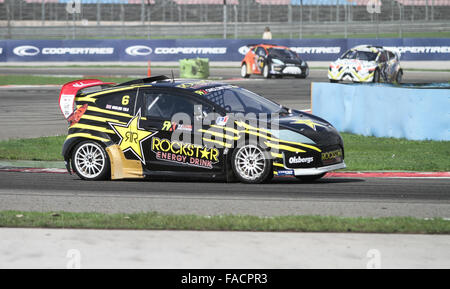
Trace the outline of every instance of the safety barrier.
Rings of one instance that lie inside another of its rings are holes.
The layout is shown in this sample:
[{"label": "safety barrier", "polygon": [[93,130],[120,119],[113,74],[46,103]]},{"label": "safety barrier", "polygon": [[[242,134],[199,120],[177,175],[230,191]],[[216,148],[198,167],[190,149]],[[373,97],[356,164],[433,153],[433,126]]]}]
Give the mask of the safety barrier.
[{"label": "safety barrier", "polygon": [[362,44],[380,45],[394,48],[401,52],[401,60],[450,60],[450,38],[429,39],[423,38],[410,38],[398,39],[278,39],[274,40],[246,39],[227,40],[223,39],[201,39],[137,40],[0,40],[0,62],[67,61],[149,61],[176,61],[187,58],[207,58],[211,61],[241,61],[248,50],[248,44],[270,43],[287,46],[294,50],[306,61],[329,61],[334,60],[344,53],[349,48]]},{"label": "safety barrier", "polygon": [[411,140],[427,140],[450,141],[450,88],[417,88],[397,87],[390,85],[375,84],[371,85],[363,84],[348,84],[312,83],[312,110],[314,114],[327,120],[341,132],[348,132],[368,136],[403,138]]}]

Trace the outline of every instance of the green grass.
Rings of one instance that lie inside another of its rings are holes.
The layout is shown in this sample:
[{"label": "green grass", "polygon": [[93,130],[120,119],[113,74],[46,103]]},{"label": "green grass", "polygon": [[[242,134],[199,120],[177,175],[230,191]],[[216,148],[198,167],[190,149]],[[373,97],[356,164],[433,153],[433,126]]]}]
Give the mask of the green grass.
[{"label": "green grass", "polygon": [[[450,171],[450,142],[426,141],[411,141],[403,139],[385,138],[367,137],[345,133],[341,133],[344,139],[345,153],[345,159],[347,166],[347,171],[370,171],[387,170],[410,171]],[[61,161],[63,160],[60,154],[65,135],[57,137],[48,137],[31,139],[0,141],[0,159],[7,160]]]},{"label": "green grass", "polygon": [[450,141],[412,141],[403,139],[385,138],[367,137],[345,133],[341,133],[344,139],[345,159],[347,166],[347,170],[358,171],[383,170],[427,171],[450,171]]},{"label": "green grass", "polygon": [[[22,75],[0,75],[0,85],[62,85],[69,82],[73,81],[75,77],[64,77],[44,76]],[[114,82],[118,83],[127,81],[133,78],[127,78],[105,77],[101,77],[102,80],[106,82]]]},{"label": "green grass", "polygon": [[351,218],[316,216],[288,216],[266,217],[233,215],[211,216],[185,215],[166,215],[153,212],[147,213],[125,214],[77,213],[59,212],[55,213],[4,211],[0,213],[0,227],[41,228],[68,228],[91,229],[125,229],[148,230],[177,230],[222,231],[251,231],[286,232],[343,232],[378,233],[450,234],[450,221],[439,219],[433,219],[427,220],[408,217],[364,218]]}]

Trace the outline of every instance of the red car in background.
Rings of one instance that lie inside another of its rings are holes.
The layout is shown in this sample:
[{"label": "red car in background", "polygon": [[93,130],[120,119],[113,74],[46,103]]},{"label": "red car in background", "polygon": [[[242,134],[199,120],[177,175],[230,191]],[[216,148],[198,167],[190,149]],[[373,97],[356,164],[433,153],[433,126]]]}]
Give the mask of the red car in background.
[{"label": "red car in background", "polygon": [[306,61],[302,60],[297,53],[284,46],[268,44],[260,44],[256,45],[249,45],[249,50],[245,56],[241,63],[241,77],[246,78],[253,74],[262,75],[266,78],[270,78],[273,76],[280,78],[284,76],[293,76],[297,78],[306,78],[309,74],[309,68]]}]

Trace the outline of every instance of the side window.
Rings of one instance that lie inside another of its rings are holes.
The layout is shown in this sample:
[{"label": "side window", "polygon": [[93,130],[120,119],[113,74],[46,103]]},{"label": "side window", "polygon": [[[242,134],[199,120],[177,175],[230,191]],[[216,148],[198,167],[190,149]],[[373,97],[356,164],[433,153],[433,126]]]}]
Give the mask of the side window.
[{"label": "side window", "polygon": [[389,57],[389,60],[394,60],[395,58],[395,57],[394,53],[393,53],[389,51],[388,53]]},{"label": "side window", "polygon": [[100,97],[96,103],[99,108],[104,109],[132,114],[133,114],[134,110],[136,94],[136,90],[132,90],[128,91],[120,92],[108,94]]},{"label": "side window", "polygon": [[189,98],[185,96],[163,92],[148,91],[143,93],[144,99],[144,113],[146,117],[149,117],[165,119],[171,119],[174,114],[178,113],[184,113],[190,116],[194,116],[194,101]]},{"label": "side window", "polygon": [[260,56],[265,56],[266,54],[265,50],[263,49],[265,48],[259,47],[258,47],[256,51],[257,55]]}]

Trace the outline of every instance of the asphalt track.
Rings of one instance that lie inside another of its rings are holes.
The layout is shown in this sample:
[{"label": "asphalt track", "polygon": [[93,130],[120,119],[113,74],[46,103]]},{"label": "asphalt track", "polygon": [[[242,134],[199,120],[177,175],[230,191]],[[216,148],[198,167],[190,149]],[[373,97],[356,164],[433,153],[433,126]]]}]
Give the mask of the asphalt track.
[{"label": "asphalt track", "polygon": [[[450,218],[450,179],[326,178],[316,183],[302,183],[292,179],[278,179],[267,185],[254,185],[196,182],[123,181],[109,182],[85,182],[66,174],[24,173],[0,172],[0,210],[74,211],[123,212],[157,211],[165,213],[186,214],[194,213],[203,215],[228,214],[260,215],[265,216],[299,214],[378,217],[383,216],[412,216],[424,218],[441,217]],[[0,139],[31,137],[62,134],[66,133],[67,127],[57,105],[58,88],[0,88]],[[281,79],[265,80],[260,77],[253,77],[248,80],[236,78],[240,69],[221,69],[211,69],[211,76],[236,84],[265,96],[287,106],[300,109],[308,109],[310,105],[310,82],[326,81],[326,70],[312,70],[310,77],[305,80],[293,79]],[[9,73],[26,74],[51,74],[81,76],[123,75],[146,76],[142,68],[114,69],[95,68],[88,71],[84,69],[59,69],[37,68],[17,69],[13,72],[6,68],[0,68],[0,74]],[[436,82],[450,79],[449,73],[427,72],[405,72],[404,82]],[[170,69],[152,69],[153,74],[163,74],[170,75]]]},{"label": "asphalt track", "polygon": [[0,172],[0,210],[72,211],[79,212],[95,211],[108,213],[119,212],[127,213],[149,211],[156,211],[164,213],[213,215],[222,214],[234,214],[268,216],[283,215],[322,215],[379,217],[384,216],[412,216],[424,218],[441,217],[450,218],[450,195],[448,191],[450,180],[446,179],[325,178],[315,183],[303,183],[291,178],[274,179],[271,183],[260,185],[247,185],[239,183],[203,182],[193,181],[189,182],[172,180],[166,181],[150,180],[140,181],[88,182],[79,180],[77,176],[61,174]]}]

